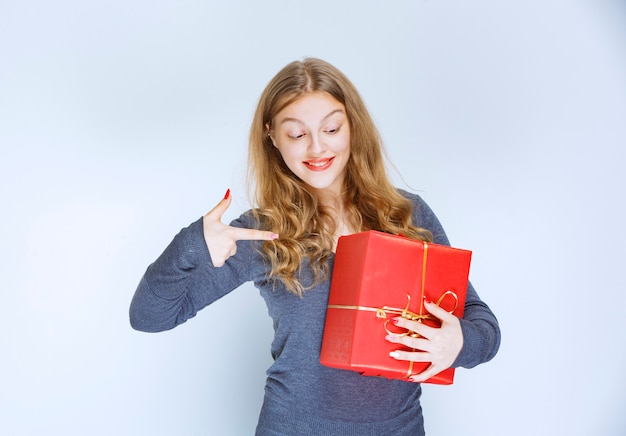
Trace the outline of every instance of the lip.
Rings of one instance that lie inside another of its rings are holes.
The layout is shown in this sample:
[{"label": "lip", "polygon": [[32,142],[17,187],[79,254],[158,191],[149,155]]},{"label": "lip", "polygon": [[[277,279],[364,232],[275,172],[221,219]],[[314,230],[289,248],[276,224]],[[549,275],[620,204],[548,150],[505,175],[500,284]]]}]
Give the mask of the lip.
[{"label": "lip", "polygon": [[329,158],[321,158],[308,160],[303,162],[307,169],[317,172],[319,171],[323,171],[329,168],[332,164],[335,158],[334,156]]}]

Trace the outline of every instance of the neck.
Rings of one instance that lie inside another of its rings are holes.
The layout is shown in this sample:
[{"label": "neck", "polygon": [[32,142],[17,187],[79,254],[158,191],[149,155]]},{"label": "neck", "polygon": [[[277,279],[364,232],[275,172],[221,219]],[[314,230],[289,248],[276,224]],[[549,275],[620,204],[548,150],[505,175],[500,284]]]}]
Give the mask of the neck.
[{"label": "neck", "polygon": [[335,252],[338,240],[340,236],[348,235],[353,233],[356,231],[350,227],[349,222],[345,214],[344,203],[344,196],[342,192],[333,192],[326,190],[316,190],[316,195],[318,199],[319,205],[324,207],[332,216],[335,223],[335,229],[333,237],[333,247],[332,251]]},{"label": "neck", "polygon": [[342,211],[343,209],[343,197],[341,193],[337,193],[325,191],[316,191],[316,195],[318,199],[320,205],[329,208],[333,210]]},{"label": "neck", "polygon": [[333,236],[333,247],[332,251],[336,252],[337,243],[340,236],[348,235],[354,233],[355,230],[351,228],[350,224],[345,212],[344,201],[341,196],[333,195],[327,195],[319,198],[320,205],[324,206],[328,212],[332,215],[335,224],[335,228]]}]

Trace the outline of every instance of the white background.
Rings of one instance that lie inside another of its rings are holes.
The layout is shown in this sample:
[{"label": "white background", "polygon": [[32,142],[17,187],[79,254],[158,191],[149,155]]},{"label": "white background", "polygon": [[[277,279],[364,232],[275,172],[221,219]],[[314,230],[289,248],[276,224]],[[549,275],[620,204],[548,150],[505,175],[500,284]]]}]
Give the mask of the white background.
[{"label": "white background", "polygon": [[451,0],[210,2],[197,0],[126,1],[116,0],[64,1],[4,0],[0,2],[0,244],[0,433],[8,435],[151,435],[252,434],[260,406],[272,332],[264,304],[254,288],[246,285],[171,332],[143,334],[130,329],[127,312],[132,294],[147,265],[155,259],[178,230],[208,211],[230,187],[236,197],[227,221],[249,207],[243,190],[248,126],[260,92],[270,78],[287,62],[307,56],[323,57],[343,70],[359,88],[382,132],[394,169],[391,173],[398,185],[420,192],[438,214],[455,246],[474,250],[471,281],[502,322],[502,348],[494,360],[473,370],[458,370],[454,386],[425,386],[423,403],[428,435],[623,435],[625,430],[626,378],[624,261],[626,242],[624,209],[626,124],[626,7],[619,0]]}]

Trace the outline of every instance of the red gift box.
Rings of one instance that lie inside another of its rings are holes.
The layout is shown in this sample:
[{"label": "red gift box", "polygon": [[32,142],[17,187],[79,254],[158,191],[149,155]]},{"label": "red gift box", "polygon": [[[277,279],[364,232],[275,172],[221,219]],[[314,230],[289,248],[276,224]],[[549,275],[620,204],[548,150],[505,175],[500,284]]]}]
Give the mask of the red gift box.
[{"label": "red gift box", "polygon": [[[378,376],[396,379],[406,379],[425,370],[431,364],[426,362],[413,362],[397,360],[388,355],[392,351],[402,348],[401,344],[387,342],[384,337],[389,333],[404,334],[414,333],[401,330],[389,321],[393,318],[399,316],[419,321],[434,327],[440,327],[440,321],[428,313],[423,304],[424,297],[460,318],[463,316],[471,256],[471,251],[430,243],[423,242],[375,231],[367,231],[339,238],[334,264],[320,358],[322,365],[356,371],[363,375]],[[425,382],[439,384],[453,384],[454,368],[449,368],[430,378]]]}]

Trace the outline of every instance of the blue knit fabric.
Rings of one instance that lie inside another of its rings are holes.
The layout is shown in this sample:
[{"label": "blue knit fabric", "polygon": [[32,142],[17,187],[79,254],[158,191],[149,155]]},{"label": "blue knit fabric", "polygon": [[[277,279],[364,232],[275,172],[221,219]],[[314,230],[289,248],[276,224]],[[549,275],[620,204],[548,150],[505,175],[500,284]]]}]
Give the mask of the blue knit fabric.
[{"label": "blue knit fabric", "polygon": [[[319,362],[320,351],[330,280],[317,284],[301,298],[285,290],[281,285],[267,280],[268,266],[259,253],[259,241],[239,241],[236,254],[220,268],[213,267],[203,235],[202,218],[180,232],[156,261],[149,266],[136,291],[130,307],[130,323],[135,329],[152,332],[170,329],[196,315],[199,310],[248,281],[253,282],[266,302],[269,314],[273,319],[275,334],[271,347],[274,363],[268,368],[264,402],[257,429],[257,435],[378,435],[382,434],[423,435],[424,429],[420,401],[421,389],[419,384],[375,377],[364,377],[354,372],[324,367]],[[460,321],[464,339],[464,346],[453,366],[471,367],[491,359],[497,351],[500,343],[500,333],[497,320],[486,304],[482,302],[470,283],[468,287],[464,318]],[[402,191],[414,204],[414,223],[433,232],[435,243],[449,245],[447,237],[435,214],[419,196]],[[245,213],[230,225],[249,228],[255,225],[249,213]],[[312,270],[305,260],[300,271],[305,283],[312,278]],[[329,263],[332,271],[333,257]]]}]

